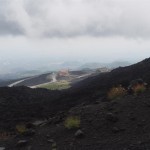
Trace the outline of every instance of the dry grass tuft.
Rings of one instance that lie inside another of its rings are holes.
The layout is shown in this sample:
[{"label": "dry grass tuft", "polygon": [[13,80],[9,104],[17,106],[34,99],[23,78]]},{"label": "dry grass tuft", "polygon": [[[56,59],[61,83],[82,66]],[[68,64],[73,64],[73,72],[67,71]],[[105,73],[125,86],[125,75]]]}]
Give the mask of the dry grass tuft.
[{"label": "dry grass tuft", "polygon": [[108,95],[108,99],[114,99],[122,97],[126,94],[126,92],[125,88],[121,87],[123,86],[117,86],[119,87],[114,87],[109,91],[107,97]]},{"label": "dry grass tuft", "polygon": [[137,84],[137,85],[133,87],[133,91],[135,95],[142,93],[146,90],[146,88],[144,84]]}]

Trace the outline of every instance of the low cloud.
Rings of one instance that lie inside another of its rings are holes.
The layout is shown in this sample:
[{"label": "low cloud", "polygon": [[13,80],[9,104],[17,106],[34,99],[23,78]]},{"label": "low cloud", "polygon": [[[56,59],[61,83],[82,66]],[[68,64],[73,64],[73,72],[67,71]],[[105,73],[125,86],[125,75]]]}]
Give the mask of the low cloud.
[{"label": "low cloud", "polygon": [[23,34],[23,30],[19,24],[16,24],[18,23],[14,21],[10,21],[5,19],[0,19],[0,35],[5,35],[9,34],[16,35],[22,35]]},{"label": "low cloud", "polygon": [[86,0],[0,0],[0,36],[9,35],[21,35],[29,37],[41,37],[48,38],[59,37],[57,38],[72,37],[85,36],[104,37],[119,36],[133,38],[150,38],[150,4],[149,0]]}]

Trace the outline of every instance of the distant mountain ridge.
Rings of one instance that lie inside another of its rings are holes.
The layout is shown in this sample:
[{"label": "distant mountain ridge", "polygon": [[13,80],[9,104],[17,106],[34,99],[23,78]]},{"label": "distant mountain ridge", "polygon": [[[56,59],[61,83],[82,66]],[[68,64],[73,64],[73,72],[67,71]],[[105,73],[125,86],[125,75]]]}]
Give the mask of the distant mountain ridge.
[{"label": "distant mountain ridge", "polygon": [[130,65],[132,63],[130,63],[126,61],[117,61],[110,63],[99,63],[97,62],[85,63],[78,61],[70,61],[54,63],[48,62],[38,62],[35,67],[35,65],[31,63],[26,63],[28,64],[21,62],[19,65],[19,67],[14,67],[18,64],[12,61],[6,63],[2,61],[3,62],[2,64],[0,60],[1,65],[0,68],[0,79],[5,81],[15,79],[23,78],[31,76],[38,75],[46,73],[53,71],[58,71],[62,69],[79,70],[87,69],[85,70],[91,69],[95,69],[104,67],[111,68],[116,68],[120,66],[122,66],[121,67]]},{"label": "distant mountain ridge", "polygon": [[115,61],[111,63],[100,63],[94,62],[96,63],[92,62],[94,63],[87,63],[81,66],[80,69],[87,68],[91,69],[95,69],[99,68],[106,67],[111,69],[119,67],[123,67],[131,65],[131,63],[127,61]]}]

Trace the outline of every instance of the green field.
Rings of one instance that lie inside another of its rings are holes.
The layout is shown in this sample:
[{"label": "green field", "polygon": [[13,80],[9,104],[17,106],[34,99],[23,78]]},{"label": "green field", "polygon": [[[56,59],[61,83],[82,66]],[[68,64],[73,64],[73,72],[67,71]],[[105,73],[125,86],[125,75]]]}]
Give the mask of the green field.
[{"label": "green field", "polygon": [[40,88],[45,88],[51,90],[61,90],[70,88],[70,83],[67,81],[59,81],[45,85],[40,86]]}]

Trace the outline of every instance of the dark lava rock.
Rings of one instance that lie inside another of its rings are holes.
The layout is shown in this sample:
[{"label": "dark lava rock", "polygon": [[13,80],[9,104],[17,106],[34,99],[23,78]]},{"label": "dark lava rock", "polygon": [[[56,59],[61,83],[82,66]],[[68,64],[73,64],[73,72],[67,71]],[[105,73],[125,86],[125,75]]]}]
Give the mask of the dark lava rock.
[{"label": "dark lava rock", "polygon": [[22,134],[25,136],[33,136],[35,134],[35,130],[31,129],[29,130],[28,130]]},{"label": "dark lava rock", "polygon": [[21,140],[19,141],[18,141],[16,146],[19,147],[23,147],[27,145],[28,143],[28,141],[26,140]]},{"label": "dark lava rock", "polygon": [[82,138],[84,136],[84,132],[83,131],[79,129],[79,130],[76,131],[75,136],[77,138]]},{"label": "dark lava rock", "polygon": [[113,122],[117,122],[118,121],[118,117],[112,113],[107,113],[106,115],[106,119],[109,121]]},{"label": "dark lava rock", "polygon": [[56,142],[52,139],[46,140],[50,143],[52,143]]},{"label": "dark lava rock", "polygon": [[133,121],[137,120],[136,119],[136,117],[132,116],[130,116],[129,119]]},{"label": "dark lava rock", "polygon": [[52,118],[52,123],[54,124],[58,124],[63,121],[61,120],[64,119],[60,116],[57,116]]},{"label": "dark lava rock", "polygon": [[50,137],[49,133],[48,135],[46,135],[47,138],[51,138]]},{"label": "dark lava rock", "polygon": [[52,149],[56,149],[57,147],[57,145],[55,141],[52,145]]},{"label": "dark lava rock", "polygon": [[118,127],[113,127],[112,130],[113,133],[117,133],[121,131],[120,130]]},{"label": "dark lava rock", "polygon": [[26,128],[31,129],[31,128],[35,128],[35,125],[32,123],[27,123],[26,126]]},{"label": "dark lava rock", "polygon": [[98,101],[94,102],[94,104],[99,104],[100,102],[101,101]]}]

